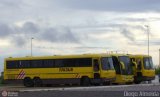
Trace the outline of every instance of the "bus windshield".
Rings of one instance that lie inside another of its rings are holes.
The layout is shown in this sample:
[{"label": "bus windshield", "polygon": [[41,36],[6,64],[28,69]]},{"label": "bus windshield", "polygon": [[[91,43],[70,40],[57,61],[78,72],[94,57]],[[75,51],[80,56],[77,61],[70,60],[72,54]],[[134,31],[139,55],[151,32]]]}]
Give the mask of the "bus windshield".
[{"label": "bus windshield", "polygon": [[147,69],[153,69],[153,65],[152,58],[150,57],[146,57],[143,59],[144,63],[144,68]]},{"label": "bus windshield", "polygon": [[131,59],[127,56],[119,56],[119,60],[124,63],[125,67],[125,70],[122,70],[124,74],[126,74],[130,75],[134,72],[132,72],[132,68],[130,60]]},{"label": "bus windshield", "polygon": [[101,57],[102,69],[105,70],[114,70],[113,62],[111,57],[103,57],[102,59]]}]

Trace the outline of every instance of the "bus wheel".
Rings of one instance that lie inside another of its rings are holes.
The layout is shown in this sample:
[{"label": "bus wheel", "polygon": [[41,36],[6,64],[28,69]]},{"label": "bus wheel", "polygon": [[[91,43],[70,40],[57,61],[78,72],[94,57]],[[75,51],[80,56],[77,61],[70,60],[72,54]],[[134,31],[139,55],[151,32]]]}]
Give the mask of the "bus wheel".
[{"label": "bus wheel", "polygon": [[140,84],[142,82],[138,81],[133,82],[136,84]]},{"label": "bus wheel", "polygon": [[35,87],[39,87],[42,86],[42,81],[39,77],[35,77],[33,80],[34,84]]},{"label": "bus wheel", "polygon": [[107,82],[103,82],[103,85],[111,85],[111,82],[109,81],[105,81]]},{"label": "bus wheel", "polygon": [[85,76],[86,77],[82,77],[81,80],[80,84],[83,86],[89,86],[90,84],[90,79],[89,78]]},{"label": "bus wheel", "polygon": [[34,84],[31,78],[29,77],[25,77],[27,78],[24,78],[23,82],[24,86],[29,87],[33,87],[34,85]]},{"label": "bus wheel", "polygon": [[152,83],[151,79],[149,82],[148,80],[148,84],[151,84]]}]

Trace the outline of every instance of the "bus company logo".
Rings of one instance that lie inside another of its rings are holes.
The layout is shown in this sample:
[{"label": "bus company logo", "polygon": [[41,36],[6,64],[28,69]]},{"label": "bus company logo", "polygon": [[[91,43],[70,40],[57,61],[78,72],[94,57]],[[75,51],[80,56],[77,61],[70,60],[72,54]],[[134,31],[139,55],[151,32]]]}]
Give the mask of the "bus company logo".
[{"label": "bus company logo", "polygon": [[59,68],[59,71],[62,72],[69,72],[73,71],[73,68]]},{"label": "bus company logo", "polygon": [[8,96],[8,92],[5,90],[3,90],[2,93],[2,97],[7,97]]}]

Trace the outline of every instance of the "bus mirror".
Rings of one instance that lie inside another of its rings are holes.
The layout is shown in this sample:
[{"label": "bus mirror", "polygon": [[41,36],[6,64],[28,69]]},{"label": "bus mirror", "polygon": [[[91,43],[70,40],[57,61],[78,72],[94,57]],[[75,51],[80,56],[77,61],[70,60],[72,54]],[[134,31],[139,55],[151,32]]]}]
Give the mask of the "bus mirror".
[{"label": "bus mirror", "polygon": [[123,62],[120,62],[121,66],[124,71],[125,67],[125,66]]},{"label": "bus mirror", "polygon": [[132,60],[133,66],[135,66],[136,69],[137,67],[137,63],[136,62]]}]

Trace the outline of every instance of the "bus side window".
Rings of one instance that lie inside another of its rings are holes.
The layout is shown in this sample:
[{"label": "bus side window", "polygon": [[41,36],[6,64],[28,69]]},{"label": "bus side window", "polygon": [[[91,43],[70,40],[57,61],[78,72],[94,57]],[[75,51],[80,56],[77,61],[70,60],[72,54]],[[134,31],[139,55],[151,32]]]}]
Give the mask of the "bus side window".
[{"label": "bus side window", "polygon": [[137,63],[138,67],[137,65],[138,70],[141,70],[142,69],[141,64],[141,60],[139,59],[138,58]]},{"label": "bus side window", "polygon": [[93,63],[94,62],[93,64],[94,66],[94,71],[99,71],[99,64],[97,59],[94,59]]}]

